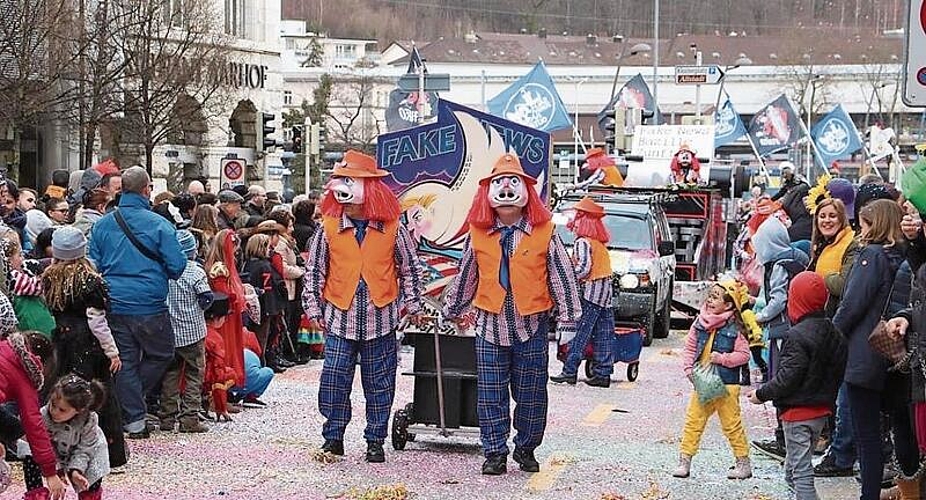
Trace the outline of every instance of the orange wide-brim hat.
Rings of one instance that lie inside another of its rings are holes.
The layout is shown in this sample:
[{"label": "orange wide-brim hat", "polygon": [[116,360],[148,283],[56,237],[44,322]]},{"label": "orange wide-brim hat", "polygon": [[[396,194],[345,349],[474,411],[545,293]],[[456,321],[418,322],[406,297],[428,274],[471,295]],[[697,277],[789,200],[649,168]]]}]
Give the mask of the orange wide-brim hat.
[{"label": "orange wide-brim hat", "polygon": [[592,215],[597,216],[603,216],[605,213],[603,207],[595,202],[589,197],[584,197],[577,203],[573,207],[573,209]]},{"label": "orange wide-brim hat", "polygon": [[348,150],[344,155],[342,161],[336,164],[331,176],[336,177],[367,178],[376,178],[388,176],[388,172],[377,167],[375,158],[354,150]]},{"label": "orange wide-brim hat", "polygon": [[487,185],[493,178],[506,175],[516,175],[520,177],[529,185],[535,185],[537,181],[523,170],[519,159],[516,154],[509,153],[505,153],[497,160],[490,174],[479,181],[479,185]]},{"label": "orange wide-brim hat", "polygon": [[598,147],[594,147],[587,150],[585,157],[586,161],[592,158],[605,155],[604,149]]}]

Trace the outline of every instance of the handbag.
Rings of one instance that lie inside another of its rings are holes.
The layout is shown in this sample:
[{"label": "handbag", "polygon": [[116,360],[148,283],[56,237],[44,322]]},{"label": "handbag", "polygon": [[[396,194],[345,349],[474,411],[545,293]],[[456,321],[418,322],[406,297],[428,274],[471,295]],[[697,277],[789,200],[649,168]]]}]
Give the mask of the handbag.
[{"label": "handbag", "polygon": [[887,322],[884,318],[891,300],[894,288],[893,282],[882,312],[881,317],[868,337],[868,343],[873,350],[890,362],[892,366],[892,370],[897,369],[903,364],[909,360],[909,356],[904,339],[901,337],[893,335],[887,330]]},{"label": "handbag", "polygon": [[693,367],[692,374],[692,382],[695,390],[698,395],[701,405],[705,405],[715,400],[728,394],[727,389],[714,364],[706,364],[698,363]]}]

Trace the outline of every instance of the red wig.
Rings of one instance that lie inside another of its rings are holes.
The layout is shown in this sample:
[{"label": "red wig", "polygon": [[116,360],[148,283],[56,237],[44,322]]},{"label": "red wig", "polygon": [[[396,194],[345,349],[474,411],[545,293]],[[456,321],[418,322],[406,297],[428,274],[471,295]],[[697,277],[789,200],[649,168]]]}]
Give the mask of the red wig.
[{"label": "red wig", "polygon": [[[393,192],[380,180],[376,178],[365,178],[364,190],[363,215],[365,219],[375,221],[388,222],[397,221],[401,213],[399,201]],[[321,211],[323,215],[339,219],[343,213],[343,205],[337,201],[327,190],[321,199]]]},{"label": "red wig", "polygon": [[[467,222],[475,227],[483,229],[488,229],[492,227],[495,221],[496,215],[494,208],[490,206],[488,193],[489,191],[488,183],[480,186],[474,198],[473,203],[467,217]],[[534,228],[551,220],[552,215],[538,195],[535,189],[529,185],[525,185],[528,196],[528,203],[523,209],[523,215]]]},{"label": "red wig", "polygon": [[577,210],[575,217],[569,224],[569,228],[579,237],[585,237],[606,244],[610,241],[610,234],[608,230],[605,226],[601,217]]},{"label": "red wig", "polygon": [[113,159],[108,159],[94,166],[93,168],[98,171],[101,177],[109,175],[120,175],[120,170],[118,166]]}]

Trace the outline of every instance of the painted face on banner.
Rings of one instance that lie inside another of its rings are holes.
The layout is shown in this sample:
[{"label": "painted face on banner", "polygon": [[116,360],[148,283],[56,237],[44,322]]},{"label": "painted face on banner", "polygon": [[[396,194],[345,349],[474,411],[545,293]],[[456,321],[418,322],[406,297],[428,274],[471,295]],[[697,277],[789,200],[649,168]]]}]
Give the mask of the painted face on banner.
[{"label": "painted face on banner", "polygon": [[491,207],[495,208],[503,206],[510,206],[523,207],[527,205],[528,201],[527,187],[522,178],[516,175],[509,176],[499,176],[492,179],[489,185],[489,202]]},{"label": "painted face on banner", "polygon": [[340,176],[334,177],[326,184],[326,189],[330,191],[338,203],[345,204],[363,204],[364,200],[364,180]]}]

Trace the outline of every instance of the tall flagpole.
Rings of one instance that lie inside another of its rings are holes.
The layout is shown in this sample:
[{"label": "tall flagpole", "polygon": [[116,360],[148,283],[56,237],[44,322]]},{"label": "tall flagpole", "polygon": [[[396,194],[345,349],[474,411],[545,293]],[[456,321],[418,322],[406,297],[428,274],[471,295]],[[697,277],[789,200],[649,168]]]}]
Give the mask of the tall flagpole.
[{"label": "tall flagpole", "polygon": [[[814,141],[807,126],[803,120],[797,119],[805,136],[808,141],[813,152],[813,158],[820,166],[824,174],[826,174],[827,170],[824,164]],[[795,110],[794,106],[790,99],[790,97],[786,95],[786,99],[793,113]]]}]

